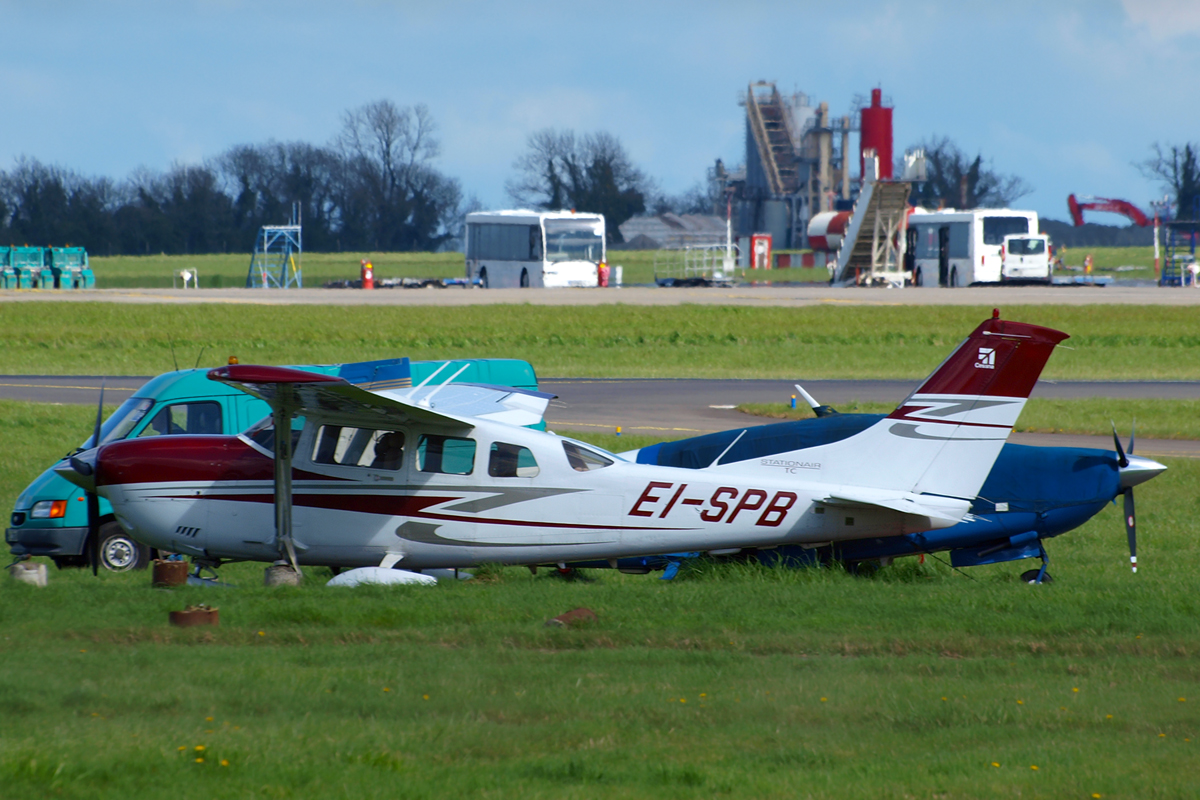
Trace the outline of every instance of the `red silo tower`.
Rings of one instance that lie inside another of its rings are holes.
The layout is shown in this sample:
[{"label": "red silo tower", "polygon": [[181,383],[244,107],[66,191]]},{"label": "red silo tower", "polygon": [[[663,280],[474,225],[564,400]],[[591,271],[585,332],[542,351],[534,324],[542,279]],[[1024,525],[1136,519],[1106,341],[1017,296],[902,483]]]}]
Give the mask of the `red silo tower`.
[{"label": "red silo tower", "polygon": [[882,106],[881,88],[874,88],[871,93],[871,105],[861,109],[860,156],[860,175],[865,175],[865,162],[863,151],[873,148],[878,157],[880,179],[890,180],[893,176],[893,131],[892,122],[893,108]]}]

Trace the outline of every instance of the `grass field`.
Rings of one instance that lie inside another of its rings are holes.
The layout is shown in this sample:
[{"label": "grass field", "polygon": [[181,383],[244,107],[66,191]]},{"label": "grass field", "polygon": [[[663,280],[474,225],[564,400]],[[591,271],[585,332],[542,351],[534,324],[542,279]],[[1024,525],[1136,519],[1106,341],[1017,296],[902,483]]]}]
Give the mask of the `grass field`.
[{"label": "grass field", "polygon": [[[7,336],[0,354],[0,374],[84,374],[153,375],[173,368],[172,346],[180,365],[215,366],[236,354],[243,363],[332,363],[407,355],[415,359],[510,356],[531,361],[540,376],[816,378],[919,378],[929,373],[967,333],[992,312],[990,307],[822,306],[804,308],[692,306],[668,307],[608,306],[601,307],[475,306],[447,310],[434,307],[345,307],[202,304],[182,306],[93,303],[0,303],[0,322]],[[1092,306],[1007,306],[1003,316],[1059,328],[1072,334],[1048,363],[1046,378],[1071,380],[1200,379],[1200,315],[1182,307]]]},{"label": "grass field", "polygon": [[[200,285],[205,288],[244,287],[251,259],[249,253],[188,256],[168,256],[164,255],[92,257],[90,261],[100,288],[163,288],[172,286],[175,275],[182,269],[197,270]],[[322,253],[310,252],[303,255],[301,264],[305,286],[317,287],[329,281],[358,278],[361,259],[369,259],[374,264],[376,280],[397,277],[430,278],[463,277],[465,260],[461,253]],[[1111,248],[1072,248],[1064,255],[1064,264],[1081,267],[1086,254],[1093,254],[1094,272],[1115,275],[1121,278],[1153,279],[1153,253],[1151,247]],[[625,284],[648,284],[653,282],[655,251],[628,251],[612,250],[608,255],[610,265],[622,265]],[[768,280],[774,282],[828,282],[829,274],[825,268],[797,268],[748,273],[746,280]],[[1131,267],[1138,269],[1115,272],[1118,267]]]},{"label": "grass field", "polygon": [[[1141,573],[1129,574],[1118,508],[1050,543],[1055,584],[1032,588],[1015,579],[1031,562],[952,571],[938,563],[903,560],[867,579],[834,570],[771,571],[733,565],[695,568],[673,582],[594,571],[595,583],[568,582],[520,569],[490,570],[484,579],[432,588],[325,589],[326,571],[313,569],[302,588],[263,589],[260,565],[229,565],[220,576],[239,588],[153,590],[146,573],[93,577],[82,571],[53,571],[47,590],[1,581],[0,792],[5,798],[414,797],[752,797],[883,798],[1100,797],[1183,798],[1200,793],[1200,604],[1194,567],[1200,554],[1194,487],[1200,479],[1200,462],[1171,460],[1168,473],[1138,489]],[[19,457],[0,461],[0,499],[8,508],[17,488],[78,440],[88,408],[0,402],[0,444]],[[172,629],[166,613],[200,601],[220,607],[221,625],[214,629]],[[580,605],[596,610],[598,622],[579,629],[548,630],[545,619]]]}]

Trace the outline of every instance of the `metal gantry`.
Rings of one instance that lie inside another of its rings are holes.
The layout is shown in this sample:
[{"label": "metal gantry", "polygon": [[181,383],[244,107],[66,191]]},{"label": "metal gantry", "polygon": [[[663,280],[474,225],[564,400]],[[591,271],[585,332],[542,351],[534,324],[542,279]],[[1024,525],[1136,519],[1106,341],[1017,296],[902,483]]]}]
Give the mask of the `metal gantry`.
[{"label": "metal gantry", "polygon": [[299,204],[293,204],[291,224],[279,226],[262,226],[258,234],[246,282],[246,288],[302,288],[302,240]]}]

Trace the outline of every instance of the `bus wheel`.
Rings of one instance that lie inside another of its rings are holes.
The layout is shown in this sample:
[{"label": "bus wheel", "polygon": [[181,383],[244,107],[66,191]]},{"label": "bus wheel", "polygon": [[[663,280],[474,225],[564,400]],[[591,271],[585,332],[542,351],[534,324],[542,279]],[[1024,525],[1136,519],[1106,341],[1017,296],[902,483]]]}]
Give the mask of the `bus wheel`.
[{"label": "bus wheel", "polygon": [[98,532],[100,539],[99,553],[101,566],[108,571],[119,572],[146,568],[149,562],[149,548],[137,542],[128,536],[117,522],[110,522],[101,526]]},{"label": "bus wheel", "polygon": [[523,268],[520,278],[520,288],[529,288],[529,276],[527,270]]},{"label": "bus wheel", "polygon": [[479,278],[481,287],[485,289],[489,288],[487,271],[486,268],[480,269]]},{"label": "bus wheel", "polygon": [[958,286],[958,277],[956,268],[952,268],[950,273],[949,280],[949,287],[953,288]]}]

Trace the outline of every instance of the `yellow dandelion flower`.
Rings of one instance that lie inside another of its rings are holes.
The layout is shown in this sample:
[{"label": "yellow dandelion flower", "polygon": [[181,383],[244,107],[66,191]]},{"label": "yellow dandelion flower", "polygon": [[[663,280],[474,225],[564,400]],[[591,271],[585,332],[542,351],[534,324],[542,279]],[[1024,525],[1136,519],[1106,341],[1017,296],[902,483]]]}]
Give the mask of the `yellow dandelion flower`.
[{"label": "yellow dandelion flower", "polygon": [[429,695],[427,694],[422,695],[422,696],[424,700],[428,700],[429,699]]},{"label": "yellow dandelion flower", "polygon": [[1068,709],[1065,707],[1059,707],[1059,710],[1061,711],[1065,711]]},{"label": "yellow dandelion flower", "polygon": [[1077,693],[1080,691],[1078,687],[1073,687],[1072,691],[1073,693]]},{"label": "yellow dandelion flower", "polygon": [[1165,738],[1166,734],[1165,733],[1162,733],[1158,734],[1159,738]]},{"label": "yellow dandelion flower", "polygon": [[240,730],[240,726],[233,726],[233,730]]},{"label": "yellow dandelion flower", "polygon": [[821,697],[820,700],[820,702],[827,702],[827,698],[825,697]]},{"label": "yellow dandelion flower", "polygon": [[699,697],[703,698],[707,697],[707,694],[705,693],[700,693]]},{"label": "yellow dandelion flower", "polygon": [[947,697],[946,696],[942,696],[941,699],[943,701],[947,701]]},{"label": "yellow dandelion flower", "polygon": [[686,698],[680,698],[679,702],[682,704],[686,704],[687,701]]},{"label": "yellow dandelion flower", "polygon": [[1091,797],[1097,800],[1102,797],[1102,795],[1098,793],[1092,793]]},{"label": "yellow dandelion flower", "polygon": [[1186,702],[1186,698],[1184,697],[1180,697],[1179,699],[1178,697],[1178,702]]},{"label": "yellow dandelion flower", "polygon": [[1018,705],[1023,705],[1023,701],[1022,700],[1018,700],[1016,701]]},{"label": "yellow dandelion flower", "polygon": [[386,687],[384,687],[383,690],[383,692],[390,692],[390,688]]},{"label": "yellow dandelion flower", "polygon": [[1036,771],[1038,770],[1038,766],[1036,765],[1031,765],[1031,770]]},{"label": "yellow dandelion flower", "polygon": [[198,745],[193,749],[197,752],[202,752],[207,748],[203,745]]},{"label": "yellow dandelion flower", "polygon": [[220,762],[220,766],[225,767],[229,766],[229,761],[226,759],[222,759]]},{"label": "yellow dandelion flower", "polygon": [[204,763],[205,759],[202,757],[199,757],[195,758],[195,763]]},{"label": "yellow dandelion flower", "polygon": [[257,633],[258,636],[265,636],[265,632],[260,630]]},{"label": "yellow dandelion flower", "polygon": [[205,721],[210,722],[214,721],[214,717],[210,716],[209,716],[205,718]]},{"label": "yellow dandelion flower", "polygon": [[210,734],[214,733],[214,730],[212,729],[208,729],[204,731],[206,734]]},{"label": "yellow dandelion flower", "polygon": [[1001,763],[997,762],[991,762],[991,766],[995,768],[999,768]]},{"label": "yellow dandelion flower", "polygon": [[176,749],[180,752],[184,751],[187,749],[186,746],[180,746]]},{"label": "yellow dandelion flower", "polygon": [[1113,717],[1113,715],[1112,714],[1108,714],[1107,716],[1106,714],[1106,719],[1112,719]]}]

